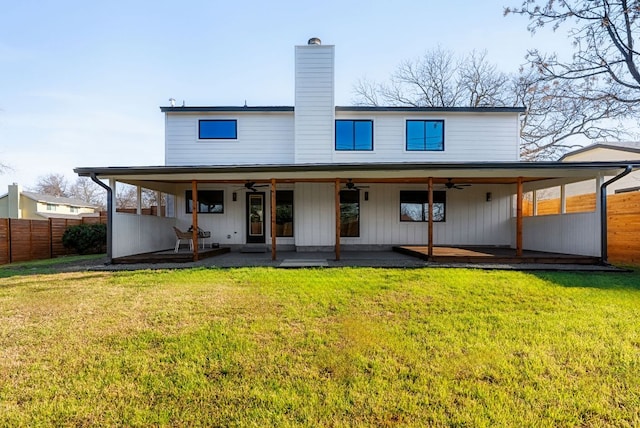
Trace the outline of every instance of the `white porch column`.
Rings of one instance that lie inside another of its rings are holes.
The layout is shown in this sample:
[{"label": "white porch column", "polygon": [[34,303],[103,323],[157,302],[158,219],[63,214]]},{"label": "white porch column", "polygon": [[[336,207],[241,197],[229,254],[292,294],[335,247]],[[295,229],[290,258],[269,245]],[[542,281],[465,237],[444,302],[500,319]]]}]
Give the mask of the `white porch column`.
[{"label": "white porch column", "polygon": [[566,186],[567,185],[563,184],[560,187],[560,194],[561,208],[560,213],[562,214],[566,214]]},{"label": "white porch column", "polygon": [[112,208],[111,212],[107,214],[113,217],[115,214],[117,210],[117,181],[114,179],[109,179],[109,186],[112,190],[113,199]]},{"label": "white porch column", "polygon": [[142,212],[142,191],[140,186],[136,186],[136,214],[141,216]]},{"label": "white porch column", "polygon": [[159,217],[162,217],[162,192],[158,191],[156,192],[157,208],[157,214],[155,214]]}]

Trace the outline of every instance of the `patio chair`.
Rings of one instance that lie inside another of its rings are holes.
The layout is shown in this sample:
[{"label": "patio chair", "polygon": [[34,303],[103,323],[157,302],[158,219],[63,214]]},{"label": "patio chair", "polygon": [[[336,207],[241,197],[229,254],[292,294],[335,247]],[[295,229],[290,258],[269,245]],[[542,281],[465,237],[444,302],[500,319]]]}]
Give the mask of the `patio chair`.
[{"label": "patio chair", "polygon": [[191,232],[184,232],[177,228],[178,227],[173,227],[174,230],[176,235],[176,243],[175,247],[174,252],[177,253],[179,249],[179,246],[182,240],[188,241],[190,250],[193,251],[194,247],[193,242],[193,237]]},{"label": "patio chair", "polygon": [[[202,247],[204,250],[206,240],[211,238],[211,233],[210,231],[206,231],[198,227],[198,240],[202,242]],[[193,230],[193,226],[192,226],[188,229],[188,230],[190,234]]]}]

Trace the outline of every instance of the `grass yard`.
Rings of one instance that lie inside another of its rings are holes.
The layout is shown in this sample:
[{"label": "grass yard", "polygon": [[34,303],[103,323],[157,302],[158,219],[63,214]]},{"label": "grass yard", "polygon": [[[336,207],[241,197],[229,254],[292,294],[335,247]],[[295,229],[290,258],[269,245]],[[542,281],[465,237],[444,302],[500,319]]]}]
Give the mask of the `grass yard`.
[{"label": "grass yard", "polygon": [[0,426],[391,426],[640,426],[640,273],[531,273],[445,269],[361,269],[287,270],[248,268],[244,269],[119,272],[85,272],[25,275],[0,273],[0,335]]}]

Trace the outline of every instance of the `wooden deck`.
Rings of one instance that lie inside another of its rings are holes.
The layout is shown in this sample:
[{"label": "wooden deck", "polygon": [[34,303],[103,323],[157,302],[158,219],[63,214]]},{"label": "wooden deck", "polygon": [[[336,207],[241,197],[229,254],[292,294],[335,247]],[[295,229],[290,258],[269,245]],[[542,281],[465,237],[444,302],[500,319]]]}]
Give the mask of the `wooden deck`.
[{"label": "wooden deck", "polygon": [[[173,249],[149,253],[139,254],[116,258],[112,260],[112,264],[127,264],[148,263],[152,264],[163,263],[184,263],[193,262],[193,252],[186,250],[181,250],[176,254]],[[199,249],[198,252],[199,259],[203,259],[227,253],[231,250],[227,247],[220,247],[218,248],[211,248]]]},{"label": "wooden deck", "polygon": [[524,250],[521,257],[517,257],[515,249],[500,247],[474,247],[470,246],[452,247],[433,246],[433,256],[428,258],[428,246],[394,246],[393,250],[400,253],[416,257],[433,262],[448,263],[507,263],[511,264],[515,263],[540,264],[582,264],[589,265],[598,264],[601,260],[597,257],[593,257]]}]

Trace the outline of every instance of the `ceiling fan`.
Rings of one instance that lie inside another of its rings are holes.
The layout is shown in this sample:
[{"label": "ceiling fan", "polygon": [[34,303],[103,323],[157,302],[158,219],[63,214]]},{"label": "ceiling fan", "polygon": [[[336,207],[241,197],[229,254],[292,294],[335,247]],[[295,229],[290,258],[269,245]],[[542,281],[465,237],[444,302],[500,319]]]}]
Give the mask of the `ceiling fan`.
[{"label": "ceiling fan", "polygon": [[345,190],[354,191],[361,189],[368,188],[370,187],[368,186],[358,186],[354,183],[353,183],[352,179],[348,179],[348,180],[345,184]]},{"label": "ceiling fan", "polygon": [[444,183],[444,186],[446,190],[455,189],[457,190],[461,190],[467,187],[471,186],[471,184],[459,184],[453,183],[452,179],[448,178],[446,183]]},{"label": "ceiling fan", "polygon": [[269,187],[269,184],[262,184],[256,185],[256,182],[248,181],[246,182],[245,182],[243,186],[238,188],[239,189],[252,190],[250,191],[255,192],[259,191],[256,189],[264,187]]}]

